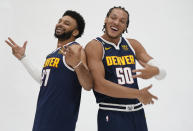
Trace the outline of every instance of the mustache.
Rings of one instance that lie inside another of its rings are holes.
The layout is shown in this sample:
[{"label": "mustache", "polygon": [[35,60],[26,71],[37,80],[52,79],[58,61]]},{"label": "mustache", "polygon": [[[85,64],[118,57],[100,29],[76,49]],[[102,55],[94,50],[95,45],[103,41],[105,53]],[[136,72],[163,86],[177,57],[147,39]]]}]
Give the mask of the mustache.
[{"label": "mustache", "polygon": [[55,28],[55,32],[57,29],[63,29],[61,30],[66,31],[66,29],[60,26],[59,26]]}]

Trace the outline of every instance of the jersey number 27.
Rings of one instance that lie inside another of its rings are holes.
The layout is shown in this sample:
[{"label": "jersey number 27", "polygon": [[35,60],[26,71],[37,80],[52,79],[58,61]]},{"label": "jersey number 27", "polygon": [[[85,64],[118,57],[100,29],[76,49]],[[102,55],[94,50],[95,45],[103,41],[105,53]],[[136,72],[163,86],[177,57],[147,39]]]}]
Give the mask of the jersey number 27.
[{"label": "jersey number 27", "polygon": [[50,72],[50,69],[44,69],[42,73],[42,86],[47,86],[47,84]]}]

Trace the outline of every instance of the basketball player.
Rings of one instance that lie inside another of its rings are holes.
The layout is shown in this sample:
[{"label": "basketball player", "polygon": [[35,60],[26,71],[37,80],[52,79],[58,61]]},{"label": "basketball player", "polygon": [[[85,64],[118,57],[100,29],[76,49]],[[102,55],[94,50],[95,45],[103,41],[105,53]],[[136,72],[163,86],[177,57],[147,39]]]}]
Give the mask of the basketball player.
[{"label": "basketball player", "polygon": [[55,33],[55,37],[58,38],[57,49],[55,50],[47,56],[45,63],[43,67],[42,73],[37,71],[29,62],[30,62],[25,55],[25,51],[27,42],[21,47],[14,42],[10,37],[6,42],[12,49],[13,55],[19,59],[31,75],[36,80],[41,84],[34,123],[33,127],[33,131],[75,131],[76,122],[78,117],[79,109],[81,94],[81,85],[86,90],[90,90],[92,87],[92,78],[89,72],[86,62],[86,56],[84,51],[81,47],[75,40],[82,35],[84,30],[85,24],[83,17],[78,13],[74,11],[69,10],[64,13],[63,17],[58,20],[60,21],[56,24]]},{"label": "basketball player", "polygon": [[[94,80],[94,92],[96,99],[97,103],[99,103],[98,120],[98,131],[147,131],[147,126],[143,109],[141,104],[154,104],[154,99],[158,98],[149,92],[150,86],[139,90],[137,80],[136,78],[141,78],[146,79],[150,78],[154,76],[158,79],[164,78],[165,72],[162,68],[157,66],[156,61],[147,53],[142,45],[136,40],[122,37],[122,34],[126,31],[129,24],[129,13],[122,7],[114,7],[109,10],[106,16],[104,23],[104,34],[100,37],[98,37],[88,43],[85,49],[88,61],[88,66],[90,70]],[[145,69],[136,69],[136,60],[140,62]],[[136,72],[140,72],[137,75]]]}]

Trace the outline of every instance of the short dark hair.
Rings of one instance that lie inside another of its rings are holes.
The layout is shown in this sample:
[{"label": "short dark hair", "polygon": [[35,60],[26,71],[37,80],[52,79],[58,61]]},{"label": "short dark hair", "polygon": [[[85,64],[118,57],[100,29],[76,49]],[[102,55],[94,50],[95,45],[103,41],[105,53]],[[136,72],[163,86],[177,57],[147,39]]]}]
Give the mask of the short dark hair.
[{"label": "short dark hair", "polygon": [[[127,13],[128,17],[126,24],[127,24],[126,31],[127,33],[127,29],[129,25],[129,14],[127,10],[123,7],[119,6],[115,6],[111,8],[110,8],[106,16],[106,17],[110,17],[109,16],[111,13],[113,9],[120,9]],[[104,31],[106,24],[104,24],[103,27],[103,31]],[[123,31],[123,33],[124,33],[124,32]]]},{"label": "short dark hair", "polygon": [[62,15],[65,16],[69,16],[76,20],[79,33],[75,38],[77,38],[81,37],[82,33],[83,34],[85,26],[85,22],[84,19],[78,12],[70,10],[68,10]]}]

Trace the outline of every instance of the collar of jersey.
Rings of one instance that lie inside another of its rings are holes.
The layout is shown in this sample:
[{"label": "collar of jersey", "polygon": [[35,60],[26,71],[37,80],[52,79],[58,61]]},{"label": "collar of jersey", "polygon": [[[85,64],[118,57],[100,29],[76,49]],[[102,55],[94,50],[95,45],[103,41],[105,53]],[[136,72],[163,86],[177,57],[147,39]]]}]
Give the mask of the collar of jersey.
[{"label": "collar of jersey", "polygon": [[110,42],[106,40],[101,37],[100,37],[104,42],[111,45],[117,50],[121,49],[120,48],[119,46],[122,40],[122,37],[120,37],[120,39],[117,45],[114,43]]},{"label": "collar of jersey", "polygon": [[[64,47],[69,45],[74,42],[76,41],[71,41],[73,42],[70,42],[65,45],[64,46]],[[53,53],[59,50],[61,47],[59,47],[52,52]]]},{"label": "collar of jersey", "polygon": [[64,47],[70,45],[70,44],[75,42],[76,41],[71,41],[73,42],[70,42],[63,46]]}]

